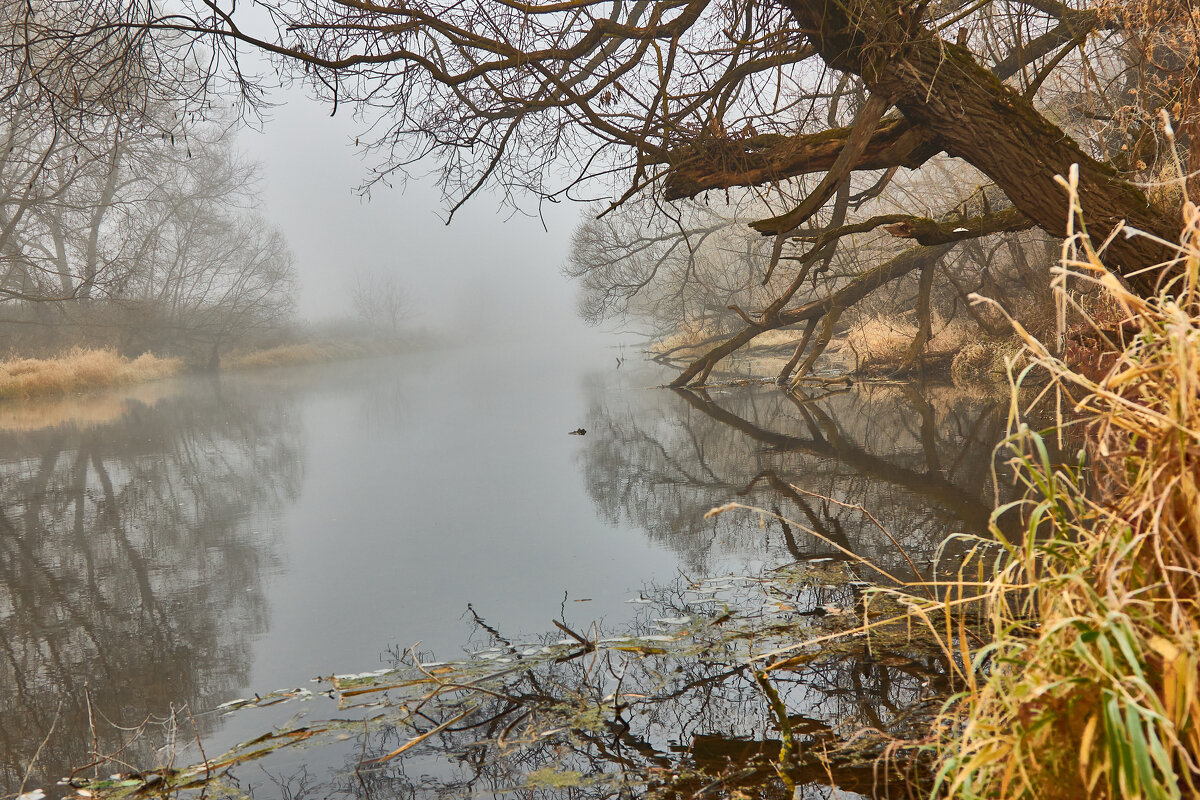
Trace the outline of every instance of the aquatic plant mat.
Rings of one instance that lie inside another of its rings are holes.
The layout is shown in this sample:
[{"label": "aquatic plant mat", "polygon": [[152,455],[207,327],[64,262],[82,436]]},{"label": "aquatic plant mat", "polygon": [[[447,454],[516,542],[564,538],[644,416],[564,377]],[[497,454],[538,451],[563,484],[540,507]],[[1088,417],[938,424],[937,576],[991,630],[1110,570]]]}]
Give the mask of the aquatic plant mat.
[{"label": "aquatic plant mat", "polygon": [[[460,659],[441,662],[415,652],[398,653],[391,669],[321,678],[313,686],[231,701],[212,714],[254,715],[264,706],[294,708],[298,714],[221,754],[200,754],[185,714],[159,753],[165,763],[150,771],[93,764],[60,787],[85,797],[117,798],[169,793],[213,797],[285,796],[343,796],[466,797],[481,793],[584,797],[829,797],[833,785],[840,796],[908,796],[908,765],[882,756],[892,740],[922,734],[947,691],[945,659],[914,626],[879,622],[895,611],[863,603],[865,583],[852,563],[821,559],[758,575],[689,580],[631,599],[636,618],[619,634],[555,622],[555,633],[533,641],[510,641],[476,615],[481,646]],[[308,719],[308,710],[333,705],[324,719]],[[279,787],[262,787],[265,774]],[[864,626],[864,612],[878,616]]]}]

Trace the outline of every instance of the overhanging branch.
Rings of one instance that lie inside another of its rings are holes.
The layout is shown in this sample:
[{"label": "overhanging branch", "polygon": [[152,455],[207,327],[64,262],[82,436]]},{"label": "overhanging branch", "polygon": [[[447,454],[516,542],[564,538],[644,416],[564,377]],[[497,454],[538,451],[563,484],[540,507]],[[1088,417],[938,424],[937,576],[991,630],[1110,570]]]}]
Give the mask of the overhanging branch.
[{"label": "overhanging branch", "polygon": [[[742,139],[706,138],[668,153],[671,171],[665,182],[665,199],[672,200],[694,196],[706,190],[765,184],[815,172],[829,171],[843,151],[853,131],[853,125],[800,136],[761,134]],[[853,162],[853,171],[885,169],[895,166],[917,168],[940,150],[927,135],[916,129],[898,115],[890,115],[880,122],[869,143]]]}]

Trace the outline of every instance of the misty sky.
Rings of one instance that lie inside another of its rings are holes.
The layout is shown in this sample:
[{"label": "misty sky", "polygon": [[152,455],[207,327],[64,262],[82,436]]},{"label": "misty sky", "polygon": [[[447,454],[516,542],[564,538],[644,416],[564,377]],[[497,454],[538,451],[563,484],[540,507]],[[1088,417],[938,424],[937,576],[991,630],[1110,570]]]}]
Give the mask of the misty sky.
[{"label": "misty sky", "polygon": [[371,166],[353,144],[361,126],[346,112],[331,118],[326,107],[297,90],[273,93],[280,103],[258,131],[247,128],[240,135],[241,150],[263,164],[263,213],[283,230],[294,254],[301,283],[300,314],[308,320],[349,312],[349,282],[356,269],[395,273],[411,298],[416,324],[436,330],[462,329],[565,334],[591,339],[595,334],[575,315],[576,286],[559,272],[582,206],[568,204],[546,205],[546,232],[540,221],[501,208],[495,196],[480,195],[459,211],[450,227],[443,224],[445,212],[432,176],[394,188],[378,186],[367,200],[355,192]]}]

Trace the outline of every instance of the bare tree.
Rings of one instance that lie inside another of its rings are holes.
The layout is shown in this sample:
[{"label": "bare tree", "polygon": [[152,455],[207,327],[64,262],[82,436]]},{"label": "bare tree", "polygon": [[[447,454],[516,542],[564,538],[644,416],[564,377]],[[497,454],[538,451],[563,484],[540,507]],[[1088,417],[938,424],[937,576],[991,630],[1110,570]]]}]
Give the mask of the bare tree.
[{"label": "bare tree", "polygon": [[[61,313],[60,324],[102,325],[117,333],[124,348],[136,351],[150,347],[190,353],[203,348],[210,364],[228,338],[282,322],[294,305],[294,272],[283,236],[255,214],[257,169],[233,151],[227,125],[196,123],[179,135],[131,131],[115,119],[93,121],[86,131],[76,127],[73,137],[36,126],[37,114],[13,114],[0,129],[10,146],[0,158],[0,300],[12,320],[53,301]],[[180,108],[168,104],[155,113],[170,119]]]},{"label": "bare tree", "polygon": [[593,324],[607,318],[630,317],[649,323],[653,333],[662,336],[683,331],[718,334],[732,331],[731,321],[739,319],[728,308],[735,303],[747,307],[769,300],[761,283],[770,255],[769,243],[745,227],[745,209],[716,204],[680,203],[676,220],[653,214],[653,204],[641,199],[605,215],[585,220],[575,232],[565,273],[581,282],[580,313]]},{"label": "bare tree", "polygon": [[405,293],[394,274],[370,271],[356,273],[351,289],[351,301],[353,308],[359,319],[372,329],[393,337],[397,336],[408,313],[408,303]]},{"label": "bare tree", "polygon": [[0,237],[0,262],[3,266],[0,301],[87,300],[104,295],[111,286],[119,285],[128,272],[127,255],[113,247],[113,231],[136,226],[156,190],[156,181],[169,163],[190,157],[190,147],[181,140],[178,148],[165,137],[131,131],[116,120],[93,121],[86,131],[78,128],[70,132],[44,127],[36,109],[17,107],[0,124],[0,135],[8,146],[0,161],[0,219],[4,227]]},{"label": "bare tree", "polygon": [[292,258],[282,234],[252,210],[258,204],[255,185],[257,168],[241,159],[220,130],[194,140],[190,158],[170,161],[156,178],[155,193],[138,207],[139,214],[113,233],[122,248],[128,275],[110,292],[109,301],[128,322],[131,350],[170,342],[180,351],[206,350],[206,362],[216,368],[221,350],[234,337],[245,337],[265,328],[278,327],[290,318],[295,302],[295,276]]},{"label": "bare tree", "polygon": [[281,234],[256,215],[231,215],[215,208],[200,208],[201,217],[172,216],[143,271],[136,272],[113,304],[124,318],[128,349],[137,350],[158,347],[188,353],[205,349],[207,367],[218,368],[221,353],[236,338],[244,338],[264,329],[277,328],[289,320],[294,307],[294,270],[291,256]]},{"label": "bare tree", "polygon": [[[95,127],[117,123],[126,129],[178,134],[191,116],[211,110],[214,97],[224,106],[227,93],[216,68],[222,52],[171,23],[184,21],[162,12],[159,3],[149,0],[23,0],[0,4],[0,101],[8,108],[28,109],[36,114],[42,127],[69,137],[84,138]],[[255,86],[247,82],[239,87],[241,97],[254,102],[259,98]],[[174,105],[178,114],[166,117],[158,113],[164,104]]]},{"label": "bare tree", "polygon": [[[819,247],[823,232],[835,226],[834,213],[851,205],[848,196],[795,233],[776,255],[770,243],[744,224],[763,213],[763,203],[752,197],[737,203],[676,201],[674,219],[654,218],[636,200],[578,226],[565,272],[582,283],[581,312],[591,322],[615,318],[641,326],[657,340],[660,356],[694,353],[698,347],[720,348],[744,330],[804,327],[789,338],[792,345],[802,344],[779,375],[784,382],[798,366],[802,374],[811,369],[831,337],[816,338],[822,312],[830,330],[844,331],[853,316],[890,317],[915,316],[916,328],[906,356],[891,369],[912,367],[932,337],[934,315],[945,325],[960,317],[995,335],[1003,319],[970,306],[968,295],[981,290],[998,299],[1007,311],[1039,331],[1047,317],[1050,260],[1045,257],[1045,235],[1029,233],[965,239],[953,252],[923,261],[903,259],[896,263],[914,268],[910,275],[897,275],[888,288],[832,312],[822,302],[843,290],[858,291],[863,276],[890,265],[910,246],[904,238],[916,224],[903,205],[918,196],[941,217],[959,219],[972,208],[1011,209],[1004,197],[991,188],[979,189],[981,177],[941,156],[921,172],[896,176],[874,196],[856,201],[861,213],[875,222],[854,235],[841,237],[837,248]],[[780,297],[790,298],[791,308],[805,310],[792,324],[788,309],[766,324],[746,310],[768,307]],[[692,374],[704,379],[707,353],[696,362],[703,369]],[[788,336],[768,339],[775,348],[787,343]]]},{"label": "bare tree", "polygon": [[[555,197],[584,179],[621,169],[635,189],[659,184],[668,200],[716,188],[758,185],[814,172],[828,174],[801,202],[755,225],[762,233],[785,234],[812,216],[854,170],[920,166],[942,150],[973,165],[996,182],[1023,215],[1056,234],[1066,230],[1057,176],[1079,165],[1081,200],[1092,226],[1107,230],[1122,220],[1172,239],[1179,227],[1138,191],[1037,109],[1035,92],[1054,70],[1077,62],[1070,47],[1097,31],[1097,49],[1124,31],[1095,7],[1043,2],[1003,2],[997,14],[1014,20],[1006,32],[989,4],[899,4],[865,0],[782,0],[764,3],[669,0],[635,3],[573,1],[555,4],[426,2],[391,5],[336,0],[272,5],[280,34],[275,40],[258,39],[235,26],[233,13],[212,12],[194,19],[195,29],[210,29],[227,39],[246,41],[307,65],[315,85],[339,99],[381,109],[384,132],[375,144],[389,154],[382,175],[431,150],[444,157],[446,188],[460,201],[491,180]],[[830,126],[823,103],[847,78],[861,80],[865,101],[849,112],[850,126]],[[1153,263],[1164,252],[1152,240],[1139,237],[1111,244],[1111,257],[1131,270]],[[571,178],[558,188],[551,187],[552,167],[568,168]],[[1134,281],[1148,288],[1155,278],[1142,276]],[[996,44],[1005,48],[993,62]]]}]

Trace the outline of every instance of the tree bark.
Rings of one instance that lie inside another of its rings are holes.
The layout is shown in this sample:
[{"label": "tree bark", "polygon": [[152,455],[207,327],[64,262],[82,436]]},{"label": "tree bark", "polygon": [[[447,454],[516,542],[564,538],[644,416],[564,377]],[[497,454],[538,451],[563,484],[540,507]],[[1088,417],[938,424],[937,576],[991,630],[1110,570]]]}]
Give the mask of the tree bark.
[{"label": "tree bark", "polygon": [[[950,155],[963,159],[993,179],[1020,211],[1054,235],[1065,236],[1068,213],[1064,191],[1054,178],[1067,175],[1074,164],[1079,168],[1079,201],[1094,240],[1101,241],[1121,222],[1170,242],[1177,241],[1181,226],[1149,203],[1142,192],[1119,176],[1113,168],[1088,156],[1071,137],[1040,114],[1029,100],[1003,84],[997,76],[978,63],[968,49],[934,35],[914,14],[923,14],[924,4],[905,6],[883,0],[779,0],[792,14],[813,46],[831,67],[861,76],[870,90],[890,96],[909,122],[931,133]],[[1171,259],[1173,251],[1144,236],[1117,237],[1110,244],[1105,258],[1109,266],[1124,275]],[[1152,271],[1127,278],[1134,289],[1143,294],[1153,293],[1162,276]]]},{"label": "tree bark", "polygon": [[124,148],[119,138],[115,138],[113,144],[104,185],[89,220],[88,235],[78,296],[82,302],[91,300],[99,273],[99,237],[105,216],[112,206],[115,197],[121,160]]},{"label": "tree bark", "polygon": [[[761,134],[738,139],[706,137],[688,146],[671,151],[668,158],[671,170],[665,182],[665,199],[670,200],[692,197],[706,190],[758,185],[828,170],[843,150],[853,128],[848,126],[804,135]],[[867,147],[854,164],[855,171],[904,168],[917,169],[943,148],[929,131],[916,127],[901,114],[893,114],[883,119]],[[1099,17],[1096,11],[1064,8],[1057,26],[1011,52],[992,67],[991,72],[1002,82],[1011,78],[1026,66],[1077,39],[1096,27]]]},{"label": "tree bark", "polygon": [[891,104],[887,98],[873,93],[861,109],[842,150],[818,185],[801,204],[791,211],[781,216],[752,223],[751,227],[761,233],[779,235],[786,234],[806,222],[823,207],[854,170],[854,166],[869,145],[886,111]]},{"label": "tree bark", "polygon": [[[740,139],[706,138],[670,154],[671,171],[665,183],[665,199],[672,200],[694,196],[706,190],[765,184],[830,169],[843,151],[854,127],[844,127],[798,136],[763,134]],[[941,149],[932,139],[897,114],[883,118],[866,148],[853,162],[853,170],[886,169],[895,166],[917,168]]]}]

